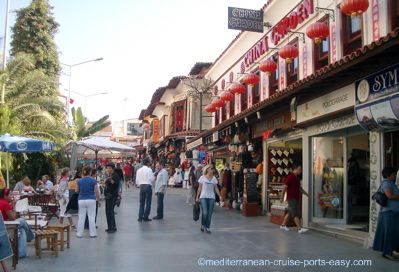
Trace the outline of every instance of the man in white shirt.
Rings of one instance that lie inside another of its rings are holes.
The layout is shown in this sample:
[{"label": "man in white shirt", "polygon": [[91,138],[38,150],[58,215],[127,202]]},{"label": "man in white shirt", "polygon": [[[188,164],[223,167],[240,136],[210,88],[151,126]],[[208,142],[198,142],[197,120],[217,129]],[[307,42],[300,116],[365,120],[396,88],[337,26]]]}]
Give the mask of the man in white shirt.
[{"label": "man in white shirt", "polygon": [[152,219],[157,220],[163,219],[163,203],[164,197],[166,190],[169,177],[168,172],[164,168],[163,164],[162,166],[159,162],[157,163],[156,164],[156,169],[158,172],[155,187],[155,193],[157,197],[157,215]]},{"label": "man in white shirt", "polygon": [[42,178],[43,183],[46,191],[51,191],[53,187],[53,182],[49,180],[49,176],[47,175],[43,175]]},{"label": "man in white shirt", "polygon": [[140,188],[140,206],[139,211],[138,222],[143,222],[153,221],[149,217],[151,209],[152,191],[152,184],[154,181],[154,174],[150,167],[149,169],[150,161],[148,158],[143,158],[143,166],[137,171],[136,176],[136,183]]}]

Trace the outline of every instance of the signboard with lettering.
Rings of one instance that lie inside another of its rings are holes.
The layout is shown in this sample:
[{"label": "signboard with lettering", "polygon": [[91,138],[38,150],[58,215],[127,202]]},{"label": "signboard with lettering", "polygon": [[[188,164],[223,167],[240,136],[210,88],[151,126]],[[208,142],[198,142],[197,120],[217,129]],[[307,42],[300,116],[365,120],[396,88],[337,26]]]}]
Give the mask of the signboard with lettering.
[{"label": "signboard with lettering", "polygon": [[297,123],[305,122],[334,112],[354,106],[355,102],[355,97],[353,87],[353,85],[350,85],[343,88],[333,92],[300,105],[297,108]]},{"label": "signboard with lettering", "polygon": [[380,32],[379,7],[379,1],[377,0],[373,0],[372,3],[372,22],[373,40],[375,41],[379,39],[380,37]]},{"label": "signboard with lettering", "polygon": [[399,64],[396,64],[378,72],[370,75],[363,79],[359,80],[355,82],[356,90],[356,100],[357,104],[361,104],[370,101],[372,101],[378,98],[394,93],[399,92]]},{"label": "signboard with lettering", "polygon": [[360,125],[367,130],[378,130],[386,128],[389,129],[399,127],[399,64],[396,64],[355,82],[356,90],[356,105],[355,109],[357,118]]},{"label": "signboard with lettering", "polygon": [[152,133],[153,142],[156,143],[159,141],[160,135],[160,123],[159,119],[154,119],[152,122],[152,129],[153,135]]},{"label": "signboard with lettering", "polygon": [[304,22],[310,15],[314,13],[314,7],[313,0],[304,0],[298,5],[296,9],[277,23],[272,29],[270,38],[274,45],[276,45],[291,31],[296,29],[298,25]]},{"label": "signboard with lettering", "polygon": [[228,29],[232,29],[246,31],[256,32],[263,33],[264,28],[263,17],[263,10],[252,10],[240,8],[232,7],[228,7]]},{"label": "signboard with lettering", "polygon": [[330,23],[331,25],[331,62],[333,63],[337,61],[337,45],[336,24],[334,21]]}]

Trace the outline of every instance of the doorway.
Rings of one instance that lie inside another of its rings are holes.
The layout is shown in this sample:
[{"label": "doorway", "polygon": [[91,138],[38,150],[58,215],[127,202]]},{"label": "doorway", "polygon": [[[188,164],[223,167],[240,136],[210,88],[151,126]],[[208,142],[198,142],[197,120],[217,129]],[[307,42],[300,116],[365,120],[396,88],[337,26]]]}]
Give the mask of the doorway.
[{"label": "doorway", "polygon": [[370,199],[369,139],[368,134],[359,128],[349,128],[347,129],[313,137],[312,142],[312,159],[313,165],[312,169],[313,197],[313,221],[320,223],[329,224],[329,226],[340,226],[340,228],[364,231],[368,231]]},{"label": "doorway", "polygon": [[369,171],[370,160],[369,143],[368,134],[364,134],[348,136],[347,139],[347,159],[348,157],[347,166],[347,201],[348,205],[347,210],[347,224],[359,225],[360,230],[368,231],[370,200],[370,169]]}]

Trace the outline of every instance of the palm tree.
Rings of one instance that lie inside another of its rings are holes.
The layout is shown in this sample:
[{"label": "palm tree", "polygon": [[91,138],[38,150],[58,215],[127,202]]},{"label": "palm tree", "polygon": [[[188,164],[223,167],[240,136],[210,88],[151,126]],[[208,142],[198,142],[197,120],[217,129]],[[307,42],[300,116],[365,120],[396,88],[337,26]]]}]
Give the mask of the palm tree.
[{"label": "palm tree", "polygon": [[74,124],[75,126],[75,131],[77,139],[79,139],[90,136],[99,131],[100,131],[110,125],[111,123],[112,122],[108,121],[109,115],[106,115],[96,121],[89,127],[86,126],[86,119],[83,115],[82,110],[79,106],[76,110],[74,107],[71,110],[72,115]]},{"label": "palm tree", "polygon": [[[38,137],[58,142],[65,140],[68,134],[64,119],[64,106],[58,98],[57,84],[54,79],[45,74],[42,70],[35,68],[33,57],[27,54],[17,54],[7,65],[6,69],[0,73],[0,84],[5,86],[5,104],[2,105],[1,111],[8,115],[8,121],[2,118],[0,121],[0,128],[4,127],[0,133],[6,133],[11,124],[15,122],[21,135]],[[15,131],[10,132],[15,134]]]}]

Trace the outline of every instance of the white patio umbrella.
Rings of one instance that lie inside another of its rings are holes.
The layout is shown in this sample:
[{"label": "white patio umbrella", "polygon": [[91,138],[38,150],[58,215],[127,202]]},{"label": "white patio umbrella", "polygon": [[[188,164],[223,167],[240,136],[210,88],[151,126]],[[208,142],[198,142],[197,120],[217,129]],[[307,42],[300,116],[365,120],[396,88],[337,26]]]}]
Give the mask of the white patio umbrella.
[{"label": "white patio umbrella", "polygon": [[71,148],[71,169],[74,170],[76,166],[77,157],[80,155],[90,155],[94,152],[96,163],[98,158],[99,152],[104,158],[108,152],[110,154],[118,153],[122,154],[127,153],[132,153],[135,151],[132,147],[125,145],[100,137],[91,137],[82,140],[68,143],[66,146]]}]

